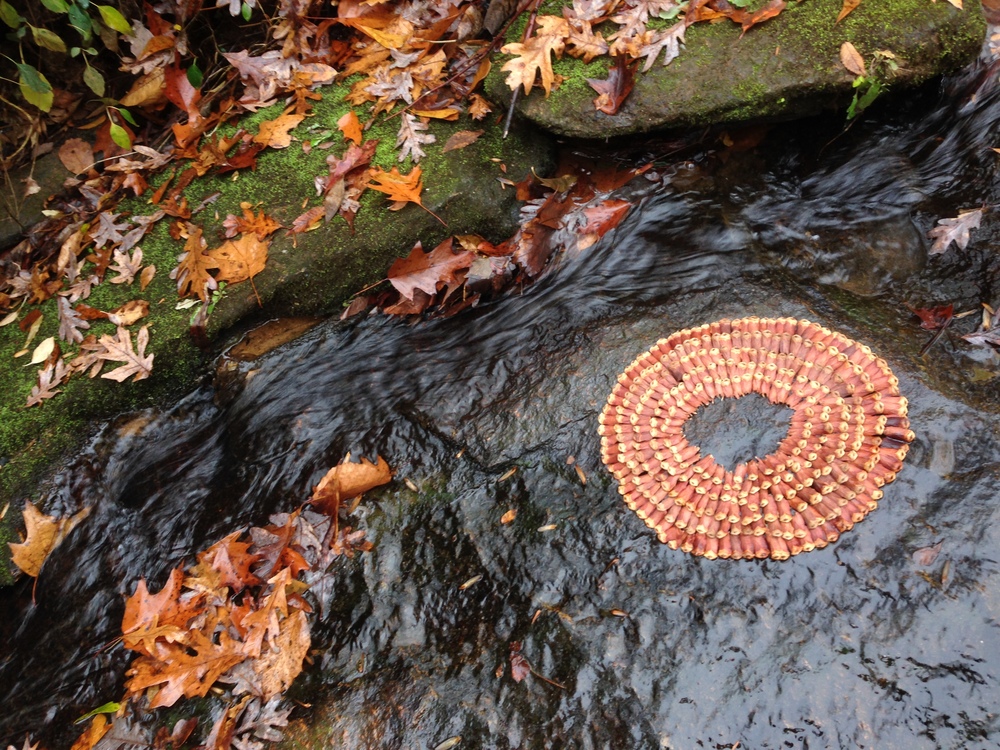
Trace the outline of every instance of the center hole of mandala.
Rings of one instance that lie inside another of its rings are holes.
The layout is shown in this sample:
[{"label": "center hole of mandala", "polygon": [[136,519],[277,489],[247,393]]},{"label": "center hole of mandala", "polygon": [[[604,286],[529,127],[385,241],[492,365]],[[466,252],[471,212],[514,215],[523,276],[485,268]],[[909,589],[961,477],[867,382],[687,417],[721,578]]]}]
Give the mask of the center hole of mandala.
[{"label": "center hole of mandala", "polygon": [[739,398],[720,398],[701,408],[684,424],[683,433],[688,442],[700,448],[702,456],[711,454],[717,463],[730,470],[740,463],[765,456],[775,451],[788,432],[790,421],[794,411],[790,407],[773,404],[760,394],[750,394]]}]

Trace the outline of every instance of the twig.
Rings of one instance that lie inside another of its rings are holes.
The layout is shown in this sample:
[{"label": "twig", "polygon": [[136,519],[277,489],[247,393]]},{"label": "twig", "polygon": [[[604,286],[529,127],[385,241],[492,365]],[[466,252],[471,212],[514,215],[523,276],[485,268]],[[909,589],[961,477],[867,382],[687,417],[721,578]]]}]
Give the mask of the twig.
[{"label": "twig", "polygon": [[934,335],[923,347],[917,356],[923,357],[929,350],[945,333],[955,319],[953,315],[936,331]]},{"label": "twig", "polygon": [[[507,138],[518,99],[523,85],[514,89],[506,118],[502,135],[503,140]],[[542,0],[531,0],[532,9],[530,17],[524,33],[522,37],[522,43],[526,42],[531,36],[534,31],[539,7]],[[515,17],[516,18],[524,10],[519,10]]]}]

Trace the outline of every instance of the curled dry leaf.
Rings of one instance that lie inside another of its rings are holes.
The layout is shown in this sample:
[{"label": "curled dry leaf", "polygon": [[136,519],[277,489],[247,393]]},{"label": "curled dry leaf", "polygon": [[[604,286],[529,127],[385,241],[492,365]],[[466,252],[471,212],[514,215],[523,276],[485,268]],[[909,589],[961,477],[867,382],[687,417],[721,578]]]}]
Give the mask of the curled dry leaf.
[{"label": "curled dry leaf", "polygon": [[351,455],[349,453],[338,466],[331,468],[316,486],[309,502],[320,511],[329,515],[335,515],[342,501],[358,496],[374,488],[387,483],[392,480],[392,473],[386,461],[377,455],[375,464],[363,458],[357,463],[351,461]]}]

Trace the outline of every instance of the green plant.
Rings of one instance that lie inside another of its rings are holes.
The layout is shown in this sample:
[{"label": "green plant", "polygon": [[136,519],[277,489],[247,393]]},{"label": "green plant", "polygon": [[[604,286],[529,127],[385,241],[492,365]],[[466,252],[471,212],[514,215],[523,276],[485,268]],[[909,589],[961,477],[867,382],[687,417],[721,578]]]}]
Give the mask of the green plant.
[{"label": "green plant", "polygon": [[44,8],[58,16],[65,16],[67,24],[79,35],[79,43],[73,47],[58,33],[32,24],[7,0],[0,0],[0,20],[12,30],[5,37],[17,44],[18,60],[6,54],[2,57],[15,66],[18,74],[17,83],[24,100],[41,111],[48,112],[53,105],[54,93],[52,85],[38,68],[25,60],[25,43],[30,39],[40,52],[46,50],[80,59],[84,62],[83,81],[99,98],[105,94],[105,81],[103,76],[90,62],[89,58],[97,55],[98,51],[94,46],[95,39],[99,39],[107,49],[117,50],[118,34],[132,34],[132,26],[119,10],[110,5],[99,5],[86,0],[40,0]]},{"label": "green plant", "polygon": [[888,89],[889,85],[888,81],[892,78],[899,67],[894,54],[887,50],[877,50],[874,55],[866,71],[853,80],[854,94],[847,111],[847,120],[851,121],[869,107],[881,93]]}]

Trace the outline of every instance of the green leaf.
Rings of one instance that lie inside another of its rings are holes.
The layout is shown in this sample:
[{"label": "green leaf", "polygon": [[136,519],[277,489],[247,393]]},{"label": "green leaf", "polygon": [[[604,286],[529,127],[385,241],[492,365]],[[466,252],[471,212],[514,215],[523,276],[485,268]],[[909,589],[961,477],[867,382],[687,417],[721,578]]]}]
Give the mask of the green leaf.
[{"label": "green leaf", "polygon": [[86,85],[99,97],[103,97],[105,92],[105,81],[103,75],[93,67],[87,65],[83,74],[83,79]]},{"label": "green leaf", "polygon": [[243,1],[241,8],[241,15],[245,21],[250,21],[252,14],[252,9],[250,5]]},{"label": "green leaf", "polygon": [[128,122],[133,126],[138,127],[138,125],[134,118],[128,110],[122,107],[118,107],[117,110],[120,115]]},{"label": "green leaf", "polygon": [[12,29],[16,29],[20,26],[24,19],[6,0],[0,0],[0,20]]},{"label": "green leaf", "polygon": [[92,25],[91,20],[85,11],[81,9],[80,5],[75,3],[69,6],[68,15],[70,23],[80,34],[84,44],[89,44],[92,34]]},{"label": "green leaf", "polygon": [[109,133],[113,142],[123,149],[130,149],[132,145],[131,139],[126,129],[116,123],[111,123]]},{"label": "green leaf", "polygon": [[116,8],[106,5],[96,5],[102,20],[105,25],[123,34],[130,35],[132,32],[132,26]]},{"label": "green leaf", "polygon": [[54,98],[54,93],[50,84],[42,73],[32,66],[24,63],[16,63],[19,73],[19,87],[24,99],[44,112],[48,112],[51,108]]},{"label": "green leaf", "polygon": [[43,6],[49,10],[56,13],[67,13],[69,10],[69,4],[63,0],[41,0]]},{"label": "green leaf", "polygon": [[186,72],[187,78],[188,80],[194,88],[199,89],[201,86],[203,79],[203,74],[197,64],[197,60],[194,60]]},{"label": "green leaf", "polygon": [[73,724],[80,724],[99,714],[109,714],[116,713],[120,708],[122,704],[115,702],[108,702],[94,709],[75,720]]},{"label": "green leaf", "polygon": [[54,33],[46,29],[31,26],[32,35],[36,44],[40,47],[56,52],[65,54],[67,51],[67,47],[61,38]]},{"label": "green leaf", "polygon": [[81,51],[80,47],[75,46],[70,48],[69,53],[72,59],[79,55]]}]

